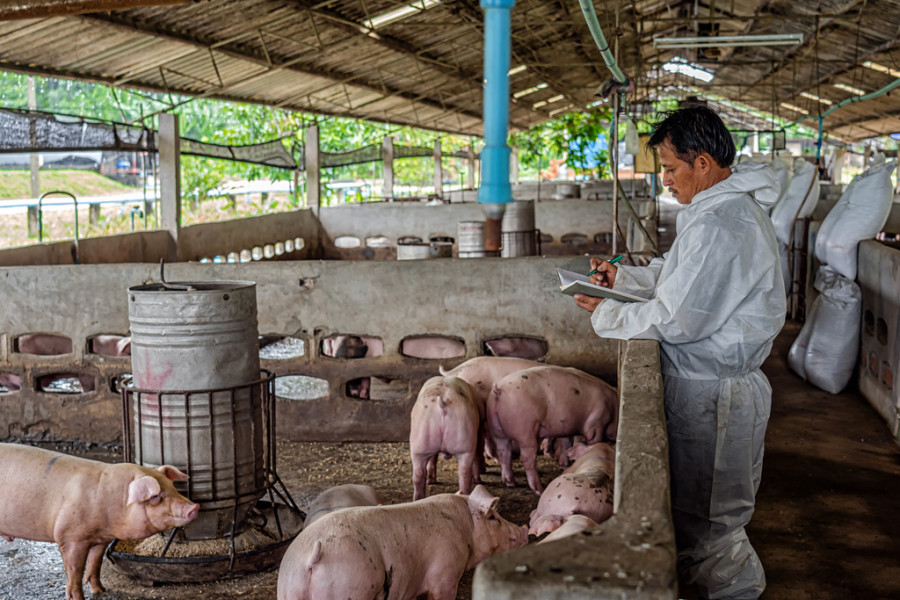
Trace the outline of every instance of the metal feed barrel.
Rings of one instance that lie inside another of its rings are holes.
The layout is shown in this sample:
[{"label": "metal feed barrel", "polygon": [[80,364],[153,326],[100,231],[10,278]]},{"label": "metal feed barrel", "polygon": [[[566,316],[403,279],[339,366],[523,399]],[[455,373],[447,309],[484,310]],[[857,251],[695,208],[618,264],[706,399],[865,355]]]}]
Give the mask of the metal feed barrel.
[{"label": "metal feed barrel", "polygon": [[501,235],[502,245],[501,256],[506,257],[531,256],[536,254],[535,214],[533,200],[511,202],[506,207],[501,226]]},{"label": "metal feed barrel", "polygon": [[221,536],[238,527],[265,489],[263,414],[259,386],[247,385],[260,379],[255,282],[226,281],[218,282],[188,282],[142,285],[129,288],[129,314],[132,337],[132,364],[134,388],[182,393],[133,395],[135,462],[152,468],[169,463],[190,474],[189,482],[177,484],[193,501],[200,504],[200,515],[183,530],[187,539],[207,539]]},{"label": "metal feed barrel", "polygon": [[459,221],[457,231],[458,258],[477,258],[491,256],[499,256],[499,251],[486,251],[484,248],[484,221]]}]

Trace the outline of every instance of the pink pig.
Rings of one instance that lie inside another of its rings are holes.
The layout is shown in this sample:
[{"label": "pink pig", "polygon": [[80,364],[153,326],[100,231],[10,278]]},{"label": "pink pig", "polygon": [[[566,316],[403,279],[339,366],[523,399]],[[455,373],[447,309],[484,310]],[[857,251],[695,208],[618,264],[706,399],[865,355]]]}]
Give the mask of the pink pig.
[{"label": "pink pig", "polygon": [[478,480],[480,473],[478,458],[482,451],[479,433],[483,419],[483,406],[477,401],[469,384],[457,377],[438,377],[427,380],[421,389],[412,410],[409,443],[413,466],[414,501],[426,497],[426,475],[429,482],[435,482],[436,455],[442,454],[446,457],[453,456],[457,457],[459,486],[461,492],[467,495]]},{"label": "pink pig", "polygon": [[367,506],[374,506],[382,504],[382,500],[376,491],[371,486],[359,484],[343,484],[329,488],[318,495],[306,510],[307,516],[304,522],[304,527],[308,527],[315,521],[334,511],[350,507]]},{"label": "pink pig", "polygon": [[498,500],[479,484],[470,495],[440,494],[415,502],[388,506],[349,508],[328,514],[301,532],[287,550],[281,564],[277,587],[277,600],[370,600],[377,598],[388,600],[411,600],[426,592],[432,600],[454,600],[462,574],[491,555],[524,545],[527,541],[526,527],[514,525],[498,515],[495,510]]},{"label": "pink pig", "polygon": [[156,470],[132,464],[107,464],[17,444],[0,444],[0,536],[9,541],[15,538],[58,543],[67,576],[66,600],[83,600],[82,576],[95,594],[104,591],[100,581],[100,569],[105,547],[114,539],[143,539],[155,533],[187,524],[197,516],[199,508],[176,491],[171,481],[187,478],[177,468],[165,465]]},{"label": "pink pig", "polygon": [[512,458],[513,442],[519,446],[529,485],[535,492],[540,493],[542,488],[536,469],[536,456],[541,439],[583,435],[589,444],[604,441],[615,441],[618,413],[618,399],[616,390],[600,379],[576,369],[556,366],[540,366],[510,374],[495,384],[488,399],[486,416],[491,437],[496,445],[504,483],[511,488],[515,486],[512,470]]},{"label": "pink pig", "polygon": [[578,444],[570,450],[570,455],[576,454],[580,455],[571,466],[549,484],[539,500],[537,508],[531,513],[529,534],[537,535],[556,530],[572,515],[584,515],[599,524],[613,515],[613,491],[612,486],[615,468],[615,448],[611,444],[599,443],[588,447]]}]

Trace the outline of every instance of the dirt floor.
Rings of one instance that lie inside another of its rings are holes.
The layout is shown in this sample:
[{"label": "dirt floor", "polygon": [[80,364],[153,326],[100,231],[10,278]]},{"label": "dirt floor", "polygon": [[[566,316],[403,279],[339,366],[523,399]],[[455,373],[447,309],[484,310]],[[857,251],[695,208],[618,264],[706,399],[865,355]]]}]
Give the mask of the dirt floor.
[{"label": "dirt floor", "polygon": [[[387,504],[412,501],[411,463],[406,443],[378,444],[353,443],[341,444],[307,443],[278,443],[277,471],[295,500],[301,507],[311,502],[317,494],[331,486],[343,483],[369,484],[379,492]],[[49,600],[65,597],[65,574],[55,544],[15,541],[10,543],[0,540],[0,600]],[[99,600],[181,600],[212,599],[273,600],[276,595],[277,572],[264,573],[236,580],[192,585],[168,585],[145,587],[122,575],[105,560],[101,575],[108,592],[93,597]],[[520,461],[514,461],[514,468],[519,487],[512,489],[501,486],[499,465],[489,465],[483,480],[489,490],[500,497],[498,509],[503,517],[518,524],[527,524],[531,512],[537,505],[538,497],[526,485]],[[428,494],[455,493],[457,488],[455,460],[442,460],[438,464],[438,484],[429,486]],[[60,445],[49,449],[115,462],[121,461],[120,448],[93,448],[88,450],[70,445]],[[540,457],[538,461],[539,474],[545,485],[563,470],[549,458]],[[468,571],[461,582],[458,599],[470,600],[473,571]]]}]

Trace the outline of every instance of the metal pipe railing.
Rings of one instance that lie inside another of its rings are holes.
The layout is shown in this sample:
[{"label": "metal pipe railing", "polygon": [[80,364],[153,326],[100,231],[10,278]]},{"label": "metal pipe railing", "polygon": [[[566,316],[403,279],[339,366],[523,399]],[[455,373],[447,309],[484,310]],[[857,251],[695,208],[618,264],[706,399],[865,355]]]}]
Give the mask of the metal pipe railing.
[{"label": "metal pipe railing", "polygon": [[78,257],[79,243],[78,218],[78,203],[77,199],[72,193],[59,190],[55,190],[46,192],[39,197],[37,203],[38,237],[38,242],[42,244],[42,235],[43,231],[42,222],[42,207],[43,199],[48,196],[54,194],[59,194],[68,196],[73,200],[74,208],[74,260],[75,264],[79,263]]}]

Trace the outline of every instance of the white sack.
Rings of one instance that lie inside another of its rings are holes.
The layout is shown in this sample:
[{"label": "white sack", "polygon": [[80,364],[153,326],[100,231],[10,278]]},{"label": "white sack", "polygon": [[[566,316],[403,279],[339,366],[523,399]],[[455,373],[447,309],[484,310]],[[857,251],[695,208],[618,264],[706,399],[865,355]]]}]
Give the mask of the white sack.
[{"label": "white sack", "polygon": [[814,385],[833,394],[839,393],[849,383],[857,360],[862,302],[860,287],[828,266],[822,266],[816,276],[815,287],[820,293],[806,352],[805,369],[808,381]]},{"label": "white sack", "polygon": [[817,236],[815,251],[820,262],[827,264],[850,280],[855,280],[857,272],[857,259],[858,245],[860,241],[873,238],[884,226],[890,213],[893,197],[892,183],[890,177],[896,165],[884,162],[884,155],[877,155],[870,168],[860,175],[856,176],[824,220]]},{"label": "white sack", "polygon": [[805,218],[811,215],[818,201],[820,190],[816,166],[802,158],[797,158],[794,164],[794,171],[786,194],[779,199],[772,211],[771,216],[778,241],[784,244],[788,244],[789,239],[794,220]]},{"label": "white sack", "polygon": [[819,298],[817,297],[814,301],[803,325],[798,335],[792,344],[788,354],[788,366],[805,380],[807,377],[805,366],[806,356],[808,345],[812,332],[813,324],[818,306]]}]

